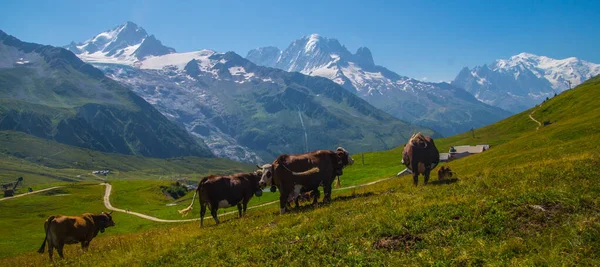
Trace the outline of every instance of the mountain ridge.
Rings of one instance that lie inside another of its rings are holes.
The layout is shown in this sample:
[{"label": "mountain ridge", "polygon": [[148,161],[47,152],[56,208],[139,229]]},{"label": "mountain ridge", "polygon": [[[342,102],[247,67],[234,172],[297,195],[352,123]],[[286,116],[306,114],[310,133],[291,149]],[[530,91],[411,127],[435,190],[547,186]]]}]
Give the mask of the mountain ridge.
[{"label": "mountain ridge", "polygon": [[[259,66],[232,52],[222,53],[207,49],[197,51],[150,56],[140,59],[132,60],[115,57],[106,57],[103,61],[89,60],[92,64],[101,69],[106,75],[130,88],[172,120],[183,125],[190,133],[203,139],[216,155],[246,162],[263,163],[280,154],[302,153],[312,150],[342,146],[354,153],[364,151],[391,148],[406,141],[413,130],[437,136],[435,132],[422,127],[410,125],[383,112],[328,79]],[[376,133],[369,129],[379,129]],[[85,56],[79,56],[86,61]]]},{"label": "mountain ridge", "polygon": [[[402,120],[428,127],[446,135],[450,135],[466,131],[492,123],[510,115],[510,113],[483,103],[463,93],[461,88],[453,88],[448,85],[424,82],[400,75],[384,67],[375,64],[371,51],[366,47],[361,47],[353,54],[336,39],[324,37],[317,34],[312,34],[293,41],[284,51],[274,47],[267,47],[250,50],[246,58],[256,63],[289,71],[296,71],[307,75],[325,77],[340,85],[364,99],[376,107]],[[442,120],[439,115],[445,113]]]},{"label": "mountain ridge", "polygon": [[201,140],[192,137],[182,129],[168,120],[140,97],[105,76],[101,71],[82,61],[72,53],[62,48],[23,42],[16,38],[0,31],[0,55],[4,60],[0,62],[0,130],[14,130],[71,145],[102,151],[162,158],[191,155],[209,157],[213,156]]},{"label": "mountain ridge", "polygon": [[476,66],[471,69],[464,67],[452,82],[452,84],[465,89],[481,101],[514,112],[519,112],[540,103],[546,98],[574,87],[596,75],[600,74],[600,65],[572,57],[564,59],[556,59],[524,52],[505,59],[499,59],[488,65]]},{"label": "mountain ridge", "polygon": [[89,62],[102,62],[111,59],[122,61],[131,62],[131,63],[149,56],[159,56],[176,52],[175,49],[165,46],[153,35],[149,35],[143,28],[132,22],[129,21],[124,24],[115,27],[110,30],[101,33],[83,42],[79,43],[71,42],[70,44],[63,47]]}]

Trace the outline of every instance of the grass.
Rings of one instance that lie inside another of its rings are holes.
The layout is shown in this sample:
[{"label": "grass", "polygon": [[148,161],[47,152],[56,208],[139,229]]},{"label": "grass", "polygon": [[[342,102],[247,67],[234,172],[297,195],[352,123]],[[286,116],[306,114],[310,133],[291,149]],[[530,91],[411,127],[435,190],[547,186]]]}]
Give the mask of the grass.
[{"label": "grass", "polygon": [[[0,258],[19,254],[39,248],[44,237],[43,222],[48,216],[58,214],[75,215],[87,212],[99,213],[106,210],[102,202],[104,187],[94,183],[71,183],[62,188],[55,189],[34,195],[0,202],[0,213],[4,215],[0,223]],[[116,214],[115,218],[118,226],[106,231],[106,236],[138,231],[161,226],[155,223],[132,216],[127,216]]]},{"label": "grass", "polygon": [[[432,181],[431,185],[414,187],[410,178],[402,177],[366,187],[334,193],[334,201],[329,205],[317,208],[306,208],[280,216],[276,205],[249,211],[246,218],[226,217],[218,227],[209,219],[206,227],[201,229],[197,223],[186,223],[127,233],[102,236],[92,242],[90,252],[82,254],[77,246],[68,246],[65,260],[56,261],[55,265],[136,265],[151,266],[174,265],[179,266],[200,265],[382,265],[393,266],[416,265],[565,265],[598,266],[600,261],[600,185],[597,181],[600,170],[600,111],[593,103],[600,93],[600,85],[598,77],[537,107],[535,116],[539,121],[549,120],[553,123],[536,131],[536,124],[527,118],[530,110],[476,131],[475,140],[468,133],[435,141],[441,151],[455,144],[489,143],[493,148],[484,153],[457,160],[448,164],[459,176],[445,182]],[[355,155],[356,165],[346,168],[342,181],[343,186],[393,175],[402,168],[399,163],[401,147],[389,151],[366,153],[364,166],[360,156]],[[39,244],[28,252],[2,259],[3,265],[15,266],[49,264],[48,259],[33,252]],[[115,229],[122,227],[118,220],[127,216],[120,213]]]}]

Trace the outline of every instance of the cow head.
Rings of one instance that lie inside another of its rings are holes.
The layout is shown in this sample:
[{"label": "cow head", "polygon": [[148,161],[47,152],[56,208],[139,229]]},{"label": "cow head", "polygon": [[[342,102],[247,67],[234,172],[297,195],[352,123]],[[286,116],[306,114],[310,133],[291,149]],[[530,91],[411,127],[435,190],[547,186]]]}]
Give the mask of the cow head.
[{"label": "cow head", "polygon": [[256,166],[262,171],[262,175],[261,178],[259,182],[259,185],[263,188],[267,186],[272,186],[273,182],[274,168],[272,164],[265,164],[262,166]]},{"label": "cow head", "polygon": [[338,162],[338,166],[341,166],[341,169],[339,169],[337,175],[342,175],[342,169],[346,167],[347,165],[351,165],[354,164],[354,158],[353,160],[351,156],[350,158],[350,154],[348,151],[342,147],[338,147],[335,151],[335,153],[337,156]]},{"label": "cow head", "polygon": [[260,181],[262,177],[263,172],[262,169],[258,169],[260,170],[256,170],[253,174],[253,178],[252,182],[254,186],[254,188],[253,188],[255,196],[259,197],[262,196],[262,186],[260,186]]},{"label": "cow head", "polygon": [[99,222],[100,232],[104,234],[105,228],[111,227],[116,225],[115,224],[113,220],[111,215],[113,211],[112,211],[108,213],[103,212],[100,214],[98,224]]}]

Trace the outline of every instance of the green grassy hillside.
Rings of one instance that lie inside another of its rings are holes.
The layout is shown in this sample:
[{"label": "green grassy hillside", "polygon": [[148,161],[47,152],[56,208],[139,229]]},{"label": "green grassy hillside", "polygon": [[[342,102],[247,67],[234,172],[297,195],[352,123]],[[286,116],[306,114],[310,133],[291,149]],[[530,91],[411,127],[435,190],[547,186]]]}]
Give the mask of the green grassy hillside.
[{"label": "green grassy hillside", "polygon": [[[434,180],[429,186],[414,187],[410,178],[402,177],[359,189],[334,194],[334,200],[330,205],[313,209],[309,208],[279,216],[277,207],[249,211],[244,219],[225,218],[218,227],[209,219],[206,227],[201,230],[195,222],[135,233],[100,237],[91,244],[90,252],[82,255],[77,245],[68,247],[65,260],[57,261],[56,265],[137,265],[152,266],[167,265],[184,266],[205,264],[210,265],[383,265],[392,266],[415,265],[563,265],[596,266],[600,265],[600,185],[597,181],[600,170],[600,108],[594,104],[600,95],[600,78],[595,78],[577,88],[563,93],[538,107],[476,131],[475,140],[469,133],[435,141],[441,151],[452,145],[487,143],[492,144],[490,151],[451,162],[449,166],[459,175],[442,183]],[[357,163],[344,171],[343,184],[392,176],[401,169],[399,149],[365,154],[365,165],[361,164],[361,156],[354,155]],[[47,257],[35,254],[36,245],[27,253],[0,260],[6,265],[39,265],[48,263]],[[536,131],[537,124],[527,117],[534,110],[534,118],[540,121],[548,120],[553,123]],[[128,214],[117,214],[114,220],[127,220]]]}]

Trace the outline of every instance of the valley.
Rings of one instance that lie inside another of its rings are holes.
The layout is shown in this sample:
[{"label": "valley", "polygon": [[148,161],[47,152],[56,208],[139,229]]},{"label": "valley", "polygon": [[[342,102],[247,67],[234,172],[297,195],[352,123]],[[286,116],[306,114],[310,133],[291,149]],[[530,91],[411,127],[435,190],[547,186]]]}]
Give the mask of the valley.
[{"label": "valley", "polygon": [[[508,262],[515,264],[556,264],[597,265],[600,218],[597,196],[600,190],[594,181],[598,173],[600,136],[598,107],[595,103],[600,87],[600,79],[594,78],[572,90],[564,92],[548,101],[535,112],[536,119],[553,123],[535,130],[537,126],[529,117],[529,110],[475,131],[475,139],[468,133],[435,140],[439,151],[446,151],[451,145],[488,143],[493,147],[484,153],[453,161],[448,164],[457,175],[446,182],[433,179],[430,185],[414,187],[409,178],[402,177],[367,186],[334,193],[333,202],[329,205],[279,215],[274,206],[248,210],[246,218],[224,217],[221,225],[215,226],[212,220],[206,228],[199,228],[197,222],[174,224],[153,223],[125,213],[115,213],[116,226],[92,242],[92,250],[82,255],[77,246],[68,247],[66,260],[57,261],[59,265],[85,264],[103,259],[107,265],[120,264],[152,265],[157,264],[185,265],[210,260],[215,264],[270,263],[315,264],[355,264],[366,261],[384,264],[496,264]],[[23,226],[31,224],[29,248],[22,247],[23,254],[4,257],[1,261],[11,265],[36,265],[46,263],[48,258],[33,252],[43,238],[39,223],[45,216],[32,216],[40,209],[56,211],[45,198],[53,197],[40,195],[5,201],[0,207],[16,218],[2,221],[11,224],[19,217]],[[402,147],[386,151],[365,153],[365,165],[358,162],[344,170],[342,186],[364,183],[392,176],[402,167],[399,163]],[[146,189],[151,184],[114,181],[113,205],[147,212],[161,218],[177,218],[176,207],[167,207],[167,199],[159,201],[165,209],[160,213],[130,199],[114,199],[120,195],[127,196],[127,187],[138,193],[138,199],[161,199]],[[69,188],[66,197],[84,198],[93,206],[104,210],[102,199],[103,187],[95,183]],[[241,252],[234,254],[222,253],[209,247],[225,245]],[[400,237],[409,237],[415,242],[389,241]],[[75,213],[78,207],[70,205],[63,212]],[[568,103],[578,102],[577,109]],[[47,203],[42,207],[32,203]],[[69,201],[75,205],[81,201]]]},{"label": "valley", "polygon": [[582,1],[301,1],[226,1],[30,1],[0,1],[0,266],[600,266],[600,56],[597,52],[599,20],[598,3]]}]

